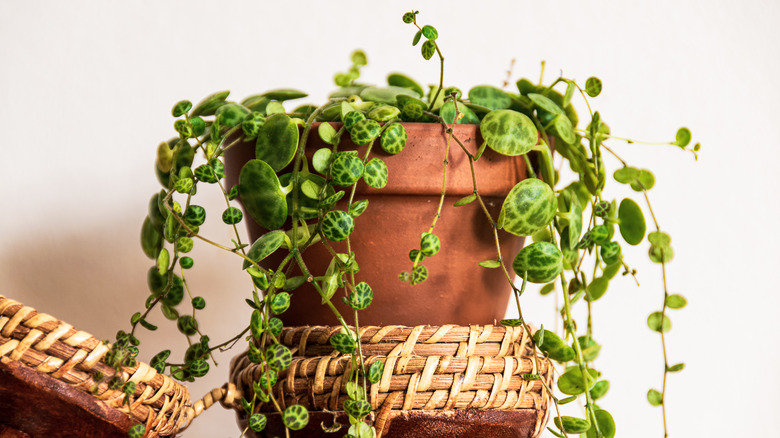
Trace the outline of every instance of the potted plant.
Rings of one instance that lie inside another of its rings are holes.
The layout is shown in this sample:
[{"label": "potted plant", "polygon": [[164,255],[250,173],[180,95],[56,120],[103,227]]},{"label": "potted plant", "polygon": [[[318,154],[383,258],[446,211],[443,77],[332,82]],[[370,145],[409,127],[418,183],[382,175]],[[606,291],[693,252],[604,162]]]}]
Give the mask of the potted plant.
[{"label": "potted plant", "polygon": [[[441,77],[427,91],[404,74],[390,74],[387,86],[377,87],[358,83],[366,55],[353,52],[351,69],[334,77],[338,88],[324,104],[291,106],[289,102],[307,95],[294,89],[273,90],[235,102],[227,100],[229,92],[217,92],[193,106],[190,101],[179,101],[172,109],[177,136],[157,148],[156,172],[163,189],[152,197],[142,231],[142,249],[157,263],[147,272],[151,292],[143,311],[132,315],[132,330],[118,334],[115,350],[137,343],[137,328],[155,329],[145,318],[158,307],[191,342],[183,361],[169,360],[169,350],[155,355],[150,365],[183,381],[208,373],[209,352],[247,338],[247,358],[261,370],[253,391],[240,400],[249,429],[260,432],[268,418],[257,410],[261,404],[278,410],[286,432],[307,427],[308,410],[298,403],[282,408],[272,388],[292,362],[292,350],[281,342],[282,327],[326,324],[340,326],[326,337],[331,348],[349,357],[347,400],[339,405],[350,424],[347,434],[364,437],[376,434],[368,389],[383,375],[383,360],[364,360],[362,336],[364,325],[489,324],[502,318],[507,302],[514,297],[520,318],[500,321],[509,330],[520,327],[537,355],[565,365],[555,387],[540,377],[541,365],[521,377],[544,388],[556,408],[551,433],[612,437],[616,431],[611,415],[594,402],[607,391],[608,383],[592,365],[602,347],[592,338],[590,320],[577,322],[571,314],[574,305],[590,307],[605,293],[614,275],[634,273],[621,254],[621,244],[636,245],[649,242],[649,258],[663,267],[673,258],[669,236],[660,229],[646,193],[655,184],[652,172],[625,163],[605,140],[619,140],[588,102],[601,92],[602,82],[593,76],[582,84],[562,76],[547,84],[518,79],[515,92],[481,84],[465,92],[444,82],[444,59],[435,27],[417,23],[417,11],[402,16],[415,30],[413,42],[427,61],[435,56],[441,61]],[[187,254],[196,241],[210,244],[242,260],[240,270],[253,289],[245,304],[254,310],[245,330],[217,346],[199,330],[196,315],[206,305],[185,279],[194,262]],[[561,296],[562,335],[543,328],[533,332],[520,309],[520,298],[528,282],[544,284],[543,293],[555,291]],[[217,214],[235,234],[230,243],[216,242],[198,233],[207,213],[197,202],[197,192],[215,188],[225,197],[225,209]],[[685,306],[685,298],[665,291],[662,309],[648,316],[648,326],[663,336],[670,326],[667,311]],[[632,187],[645,208],[631,198],[616,200],[606,194],[610,178]],[[696,154],[688,128],[680,128],[671,144]],[[582,418],[561,415],[558,406],[578,400],[584,407]],[[574,175],[565,182],[553,165],[553,149]],[[404,189],[417,189],[427,177],[434,182],[410,199],[399,198]],[[651,404],[663,405],[663,388],[647,392]],[[624,166],[607,170],[603,155],[614,155]],[[236,227],[248,221],[252,241],[243,241]],[[668,362],[664,351],[664,377],[683,368]],[[488,308],[471,315],[462,309],[488,303]],[[648,234],[644,211],[650,212],[655,230]],[[412,225],[412,232],[398,231],[400,225]],[[521,250],[523,237],[533,241]],[[453,267],[457,260],[466,262],[466,267]],[[186,292],[192,307],[182,304]],[[575,111],[575,99],[585,104]]]}]

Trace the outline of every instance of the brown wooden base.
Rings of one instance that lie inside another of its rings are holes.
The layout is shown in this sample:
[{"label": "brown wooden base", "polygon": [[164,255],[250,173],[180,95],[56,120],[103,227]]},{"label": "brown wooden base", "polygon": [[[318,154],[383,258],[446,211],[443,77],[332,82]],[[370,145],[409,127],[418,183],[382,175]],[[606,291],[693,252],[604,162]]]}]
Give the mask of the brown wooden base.
[{"label": "brown wooden base", "polygon": [[[486,438],[532,438],[537,421],[537,412],[531,409],[519,410],[488,410],[467,409],[463,410],[430,410],[392,411],[387,421],[383,438]],[[344,435],[350,425],[345,413],[310,412],[309,424],[304,429],[291,433],[290,438],[328,438]],[[268,424],[265,430],[254,436],[263,438],[280,437],[286,436],[280,414],[267,414]],[[322,428],[323,423],[327,428],[335,423],[346,424],[338,434],[326,433]],[[238,423],[242,430],[247,426],[245,417],[239,416]]]},{"label": "brown wooden base", "polygon": [[137,422],[124,413],[104,403],[91,395],[42,373],[36,371],[8,358],[0,358],[0,438],[49,438],[54,437],[93,438],[127,438],[127,431]]}]

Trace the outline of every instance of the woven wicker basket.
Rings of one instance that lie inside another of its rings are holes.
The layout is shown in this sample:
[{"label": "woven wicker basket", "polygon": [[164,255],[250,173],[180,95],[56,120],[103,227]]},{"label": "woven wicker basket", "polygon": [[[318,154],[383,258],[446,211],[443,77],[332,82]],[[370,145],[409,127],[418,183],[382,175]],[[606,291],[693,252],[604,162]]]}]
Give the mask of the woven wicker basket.
[{"label": "woven wicker basket", "polygon": [[[378,436],[483,436],[534,437],[540,434],[547,421],[549,398],[540,381],[524,380],[523,373],[539,374],[548,386],[552,384],[552,366],[542,358],[535,358],[528,334],[521,328],[497,326],[426,326],[406,327],[400,326],[364,327],[359,332],[367,365],[379,359],[386,364],[380,381],[369,388],[369,400],[375,412],[374,426]],[[300,403],[311,410],[314,419],[340,418],[338,413],[347,397],[346,384],[351,373],[351,356],[337,353],[329,343],[330,336],[341,331],[341,327],[286,327],[279,340],[292,350],[294,357],[291,367],[279,376],[274,392],[282,407]],[[250,361],[245,353],[234,359],[231,365],[231,381],[244,394],[252,394],[252,382],[258,380],[263,369]],[[297,436],[322,436],[320,421],[311,421]],[[269,405],[260,409],[269,412],[269,436],[279,432],[272,427],[275,418]],[[239,423],[245,422],[239,407]]]},{"label": "woven wicker basket", "polygon": [[[140,422],[145,425],[148,437],[173,436],[196,415],[196,407],[191,406],[187,389],[144,363],[123,369],[123,376],[127,381],[136,383],[136,390],[129,405],[123,405],[124,393],[109,389],[106,383],[99,383],[96,395],[89,390],[96,384],[95,374],[113,375],[115,370],[101,361],[110,347],[88,333],[74,329],[71,325],[0,295],[0,378],[0,429],[0,436],[127,436],[127,429]],[[38,400],[39,406],[29,406],[30,400]]]}]

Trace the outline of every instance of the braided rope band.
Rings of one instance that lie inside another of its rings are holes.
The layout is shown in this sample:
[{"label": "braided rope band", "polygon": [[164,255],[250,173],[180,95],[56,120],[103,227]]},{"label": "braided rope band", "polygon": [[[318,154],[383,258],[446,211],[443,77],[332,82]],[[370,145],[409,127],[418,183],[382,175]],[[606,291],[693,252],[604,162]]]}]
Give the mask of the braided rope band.
[{"label": "braided rope band", "polygon": [[[438,327],[426,326],[406,327],[400,326],[362,327],[359,334],[366,366],[376,361],[384,361],[384,372],[379,381],[368,388],[369,400],[376,414],[374,426],[380,437],[389,418],[400,412],[482,409],[496,411],[533,411],[536,422],[532,428],[532,437],[540,434],[547,420],[550,398],[540,381],[524,380],[523,374],[538,374],[549,388],[553,380],[553,367],[546,359],[535,357],[531,339],[522,327],[445,325]],[[282,408],[294,404],[302,404],[312,411],[340,411],[344,401],[348,400],[346,385],[352,373],[352,356],[336,352],[329,342],[331,336],[341,331],[341,327],[286,327],[279,337],[280,341],[292,350],[294,357],[289,369],[281,373],[273,391]],[[251,394],[253,382],[258,381],[263,371],[259,365],[252,363],[245,352],[232,360],[230,381],[244,394]],[[273,406],[261,406],[261,411],[273,411]]]},{"label": "braided rope band", "polygon": [[189,394],[186,388],[142,362],[133,367],[123,367],[122,379],[137,384],[129,406],[123,403],[124,395],[122,391],[109,389],[107,383],[96,381],[95,376],[99,373],[104,376],[114,375],[116,370],[100,361],[111,348],[88,333],[76,330],[73,326],[18,302],[0,295],[0,359],[5,364],[14,361],[28,368],[47,375],[87,393],[97,384],[97,389],[94,396],[105,404],[129,415],[146,426],[147,437],[172,436],[195,416],[189,401]]}]

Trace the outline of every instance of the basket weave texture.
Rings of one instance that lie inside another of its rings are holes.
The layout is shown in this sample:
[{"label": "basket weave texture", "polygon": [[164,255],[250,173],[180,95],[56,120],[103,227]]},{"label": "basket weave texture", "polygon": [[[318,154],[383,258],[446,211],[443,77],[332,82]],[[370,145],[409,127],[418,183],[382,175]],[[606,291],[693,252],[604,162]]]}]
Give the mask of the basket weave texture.
[{"label": "basket weave texture", "polygon": [[122,375],[125,381],[136,383],[136,390],[129,405],[123,404],[124,394],[121,390],[110,390],[107,384],[96,380],[96,375],[113,376],[116,370],[101,361],[111,347],[86,332],[77,330],[73,326],[18,302],[0,295],[0,360],[17,361],[25,366],[55,378],[87,393],[93,392],[94,396],[106,404],[130,415],[145,425],[148,437],[171,436],[192,420],[194,410],[189,401],[189,394],[186,388],[142,362],[133,367],[124,367]]},{"label": "basket weave texture", "polygon": [[[534,436],[540,433],[547,420],[549,397],[541,382],[523,379],[523,374],[539,374],[548,387],[553,383],[552,367],[546,359],[534,356],[534,350],[528,333],[521,327],[444,325],[407,327],[402,326],[362,327],[359,334],[366,367],[377,360],[385,362],[380,381],[369,386],[369,401],[377,414],[373,425],[380,434],[391,411],[472,409],[515,410],[523,409],[536,411],[537,419]],[[301,404],[312,410],[339,411],[348,398],[346,386],[352,372],[352,356],[338,353],[329,342],[330,336],[341,332],[341,327],[285,327],[278,340],[292,350],[293,360],[289,369],[281,373],[273,393],[283,409],[291,404]],[[252,383],[259,380],[263,370],[260,365],[252,363],[245,352],[232,361],[230,380],[245,394],[252,394]],[[260,408],[266,411],[274,410],[271,405]]]}]

